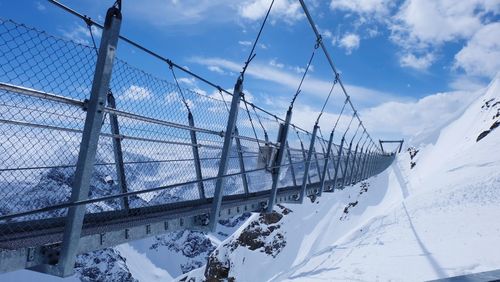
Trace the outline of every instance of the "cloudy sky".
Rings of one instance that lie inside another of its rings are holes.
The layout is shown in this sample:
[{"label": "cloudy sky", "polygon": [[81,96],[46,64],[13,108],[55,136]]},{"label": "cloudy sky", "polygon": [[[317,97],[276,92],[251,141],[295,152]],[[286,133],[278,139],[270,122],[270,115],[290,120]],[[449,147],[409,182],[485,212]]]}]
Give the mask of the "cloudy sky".
[{"label": "cloudy sky", "polygon": [[[334,0],[330,1],[305,0],[346,86],[365,124],[375,138],[407,138],[420,132],[434,129],[448,119],[452,118],[475,97],[474,91],[487,85],[500,69],[500,0]],[[135,40],[227,89],[231,89],[245,60],[271,0],[149,0],[137,1],[123,0],[123,15],[122,34]],[[256,56],[249,67],[245,83],[245,90],[256,104],[282,115],[297,87],[301,75],[313,49],[315,38],[297,0],[276,0],[267,26],[257,47]],[[22,1],[0,0],[0,17],[33,26],[53,34],[86,44],[91,44],[89,33],[82,21],[62,11],[46,1]],[[334,80],[332,73],[323,54],[318,51],[298,100],[294,121],[310,129]],[[118,48],[119,56],[134,65],[167,79],[173,80],[166,65],[121,42]],[[60,0],[66,4],[100,22],[107,8],[114,1],[94,0],[78,1]],[[330,130],[344,99],[337,87],[321,123],[324,132]],[[179,73],[183,85],[211,95],[214,90],[189,76]],[[98,40],[100,31],[94,30]]]}]

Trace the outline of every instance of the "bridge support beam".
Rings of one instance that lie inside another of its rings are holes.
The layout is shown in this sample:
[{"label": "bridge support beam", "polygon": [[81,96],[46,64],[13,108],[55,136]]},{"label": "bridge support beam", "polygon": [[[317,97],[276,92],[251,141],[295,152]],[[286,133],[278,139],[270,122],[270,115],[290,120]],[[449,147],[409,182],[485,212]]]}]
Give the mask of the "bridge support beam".
[{"label": "bridge support beam", "polygon": [[[117,176],[117,181],[120,188],[120,193],[127,193],[128,191],[123,158],[123,154],[120,133],[118,119],[115,113],[109,113],[111,129],[112,134],[116,136],[113,139],[113,148],[115,160],[115,164]],[[113,109],[116,109],[116,102],[114,96],[110,90],[107,96],[108,106]],[[129,202],[128,197],[123,197],[122,202],[122,209],[129,211]]]},{"label": "bridge support beam", "polygon": [[310,183],[309,173],[310,165],[314,148],[315,141],[317,133],[317,132],[319,128],[318,124],[316,123],[313,130],[312,134],[308,153],[305,164],[302,185],[299,200],[300,203],[303,203],[306,193],[307,179],[308,181],[308,178]]},{"label": "bridge support beam", "polygon": [[270,195],[267,207],[267,212],[269,213],[273,211],[273,207],[276,201],[276,199],[278,184],[281,171],[281,167],[287,146],[287,139],[289,127],[292,115],[292,108],[290,107],[287,112],[285,120],[285,123],[280,125],[280,130],[278,135],[278,139],[279,147],[275,160],[273,164],[272,173],[272,186]]},{"label": "bridge support beam", "polygon": [[348,148],[345,164],[345,169],[343,173],[342,186],[343,189],[346,185],[346,179],[348,172],[350,158],[352,147],[352,139],[351,141]]},{"label": "bridge support beam", "polygon": [[291,154],[289,145],[287,140],[286,144],[286,148],[288,156],[288,159],[290,164],[290,168],[293,180],[293,185],[296,186],[297,186],[296,176],[294,167],[292,155]]},{"label": "bridge support beam", "polygon": [[360,144],[357,144],[355,148],[354,154],[353,156],[351,168],[349,174],[349,178],[348,183],[349,185],[353,184],[354,170],[354,169],[356,165],[356,161],[358,156],[357,157],[358,149],[358,145]]},{"label": "bridge support beam", "polygon": [[339,173],[338,174],[341,164],[340,166],[341,162],[342,154],[344,142],[345,142],[345,138],[343,137],[339,146],[338,155],[338,159],[336,164],[335,165],[335,170],[333,184],[332,190],[333,192],[336,188],[337,190],[337,185]]},{"label": "bridge support beam", "polygon": [[[201,162],[199,154],[199,149],[197,141],[196,131],[194,130],[190,130],[190,136],[192,145],[193,160],[195,168],[196,178],[199,182],[197,183],[198,189],[199,198],[201,199],[205,199],[206,198],[203,179],[201,167]],[[191,112],[192,111],[189,111],[188,116],[188,121],[191,128],[195,128],[194,118]]]},{"label": "bridge support beam", "polygon": [[[116,51],[121,23],[121,13],[117,7],[111,7],[107,12],[98,55],[96,65],[90,98],[88,103],[87,112],[76,169],[70,201],[77,202],[88,198],[89,191],[90,179],[94,166],[99,137],[104,116],[104,108],[111,78],[112,69]],[[61,251],[58,263],[53,271],[48,270],[53,274],[65,277],[72,275],[74,271],[74,267],[85,213],[85,205],[79,205],[68,208],[68,210]]]},{"label": "bridge support beam", "polygon": [[332,131],[330,135],[327,147],[327,149],[324,161],[323,172],[320,176],[321,177],[320,182],[319,194],[317,195],[321,196],[324,189],[325,181],[327,172],[330,178],[330,175],[328,169],[330,157],[331,149],[333,141],[334,131]]},{"label": "bridge support beam", "polygon": [[[244,172],[246,171],[245,167],[243,154],[242,149],[241,142],[239,138],[235,138],[236,144],[237,153],[238,157],[241,174],[243,187],[244,189],[244,193],[247,194],[249,193],[248,182],[247,174]],[[235,135],[239,136],[239,133],[237,128],[235,128]]]},{"label": "bridge support beam", "polygon": [[211,230],[214,231],[217,225],[218,220],[220,216],[219,214],[223,195],[223,187],[227,180],[224,176],[226,175],[229,157],[233,139],[233,134],[235,130],[237,120],[243,85],[243,78],[241,75],[235,84],[229,114],[228,120],[224,137],[224,141],[221,156],[214,194],[213,198],[209,225]]}]

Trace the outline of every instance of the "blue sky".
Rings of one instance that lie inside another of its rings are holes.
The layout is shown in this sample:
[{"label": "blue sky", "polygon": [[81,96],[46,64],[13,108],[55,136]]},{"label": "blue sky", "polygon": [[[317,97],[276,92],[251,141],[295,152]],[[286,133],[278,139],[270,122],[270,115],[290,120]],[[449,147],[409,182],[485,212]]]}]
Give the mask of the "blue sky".
[{"label": "blue sky", "polygon": [[[470,91],[486,85],[496,74],[500,68],[500,0],[470,0],[464,1],[442,0],[336,0],[330,1],[306,0],[350,95],[358,106],[369,130],[385,138],[407,136],[433,126],[435,117],[450,117],[473,96]],[[200,1],[164,0],[131,1],[124,0],[122,34],[127,36],[226,88],[231,89],[248,53],[270,1],[262,0],[231,1],[225,0]],[[296,88],[302,71],[311,53],[315,38],[297,1],[277,0],[256,51],[257,55],[248,71],[245,88],[255,103],[276,112],[283,112]],[[91,42],[83,22],[45,1],[14,1],[0,0],[0,17],[29,25],[56,35],[87,44]],[[322,53],[318,52],[313,63],[313,70],[306,80],[304,91],[298,99],[299,107],[295,122],[310,128],[328,92],[333,76]],[[171,75],[164,64],[121,42],[118,48],[120,58],[157,75],[171,80]],[[107,8],[114,1],[64,1],[60,1],[100,22]],[[335,97],[328,106],[323,126],[327,130],[341,105],[341,94],[336,90]],[[179,72],[183,85],[210,94],[215,90]],[[445,95],[433,95],[440,92],[452,92]],[[101,31],[95,30],[97,38]]]}]

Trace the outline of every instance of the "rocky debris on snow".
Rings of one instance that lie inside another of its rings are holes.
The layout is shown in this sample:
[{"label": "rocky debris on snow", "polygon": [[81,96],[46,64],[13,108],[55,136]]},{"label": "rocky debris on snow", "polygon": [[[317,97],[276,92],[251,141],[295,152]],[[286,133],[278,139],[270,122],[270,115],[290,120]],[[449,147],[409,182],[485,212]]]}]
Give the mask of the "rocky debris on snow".
[{"label": "rocky debris on snow", "polygon": [[495,129],[500,126],[500,101],[495,102],[495,98],[488,99],[481,107],[482,110],[486,110],[489,111],[493,109],[497,110],[495,115],[492,118],[494,122],[493,123],[489,128],[481,132],[478,136],[476,140],[476,142],[478,142],[484,138]]},{"label": "rocky debris on snow", "polygon": [[410,158],[410,169],[413,169],[415,167],[416,163],[416,162],[412,160],[416,157],[419,151],[419,150],[414,147],[410,147],[406,150],[409,152]]},{"label": "rocky debris on snow", "polygon": [[113,281],[134,282],[139,281],[133,277],[126,264],[126,257],[121,256],[119,252],[111,248],[106,248],[108,249],[99,250],[84,254],[78,255],[75,265],[75,271],[80,280],[84,282],[99,281]]},{"label": "rocky debris on snow", "polygon": [[275,258],[286,245],[285,234],[280,228],[280,223],[285,216],[293,211],[281,205],[277,205],[277,209],[270,213],[261,213],[258,218],[249,223],[241,232],[231,240],[220,246],[209,256],[207,265],[204,273],[206,281],[235,281],[235,277],[231,277],[230,273],[232,262],[230,256],[237,248],[246,248],[253,251],[259,251]]},{"label": "rocky debris on snow", "polygon": [[359,201],[359,196],[368,191],[369,183],[364,181],[360,183],[360,190],[358,194],[358,199],[357,197],[356,201],[348,203],[348,204],[344,209],[342,216],[341,215],[340,220],[346,220],[350,209],[358,205]]},{"label": "rocky debris on snow", "polygon": [[187,259],[185,263],[181,263],[180,267],[182,272],[185,273],[202,266],[207,263],[207,256],[215,250],[215,246],[207,236],[202,232],[197,231],[183,230],[169,233],[161,236],[156,236],[156,241],[149,249],[158,251],[160,246],[166,246],[170,251],[182,254]]}]

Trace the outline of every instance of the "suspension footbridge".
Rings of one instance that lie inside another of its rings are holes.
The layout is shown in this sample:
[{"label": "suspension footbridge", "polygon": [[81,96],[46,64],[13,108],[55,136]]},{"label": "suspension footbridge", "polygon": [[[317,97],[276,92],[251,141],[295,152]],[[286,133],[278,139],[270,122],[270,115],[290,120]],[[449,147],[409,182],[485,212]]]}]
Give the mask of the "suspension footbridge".
[{"label": "suspension footbridge", "polygon": [[[373,140],[364,125],[345,88],[304,1],[300,1],[315,38],[312,51],[287,111],[279,114],[270,112],[244,98],[245,72],[255,56],[254,51],[273,6],[272,2],[233,90],[229,91],[120,34],[122,17],[120,0],[108,9],[104,24],[100,24],[70,8],[51,0],[57,6],[83,20],[92,34],[94,26],[102,31],[99,45],[89,46],[62,39],[39,30],[10,20],[0,18],[0,273],[24,268],[64,277],[72,274],[76,255],[171,231],[185,229],[213,231],[219,219],[249,212],[271,212],[277,203],[299,203],[354,184],[384,171],[392,162],[396,153],[383,151]],[[305,130],[292,122],[294,107],[315,55],[323,51],[331,69],[331,89],[311,131]],[[158,77],[133,66],[115,55],[120,41],[163,63],[169,78]],[[335,87],[340,88],[345,98],[336,120],[328,121],[334,128],[324,137],[319,122]],[[176,76],[179,72],[192,77],[213,88],[219,95],[214,97],[181,87]],[[340,130],[341,119],[345,119],[345,127]]]}]

